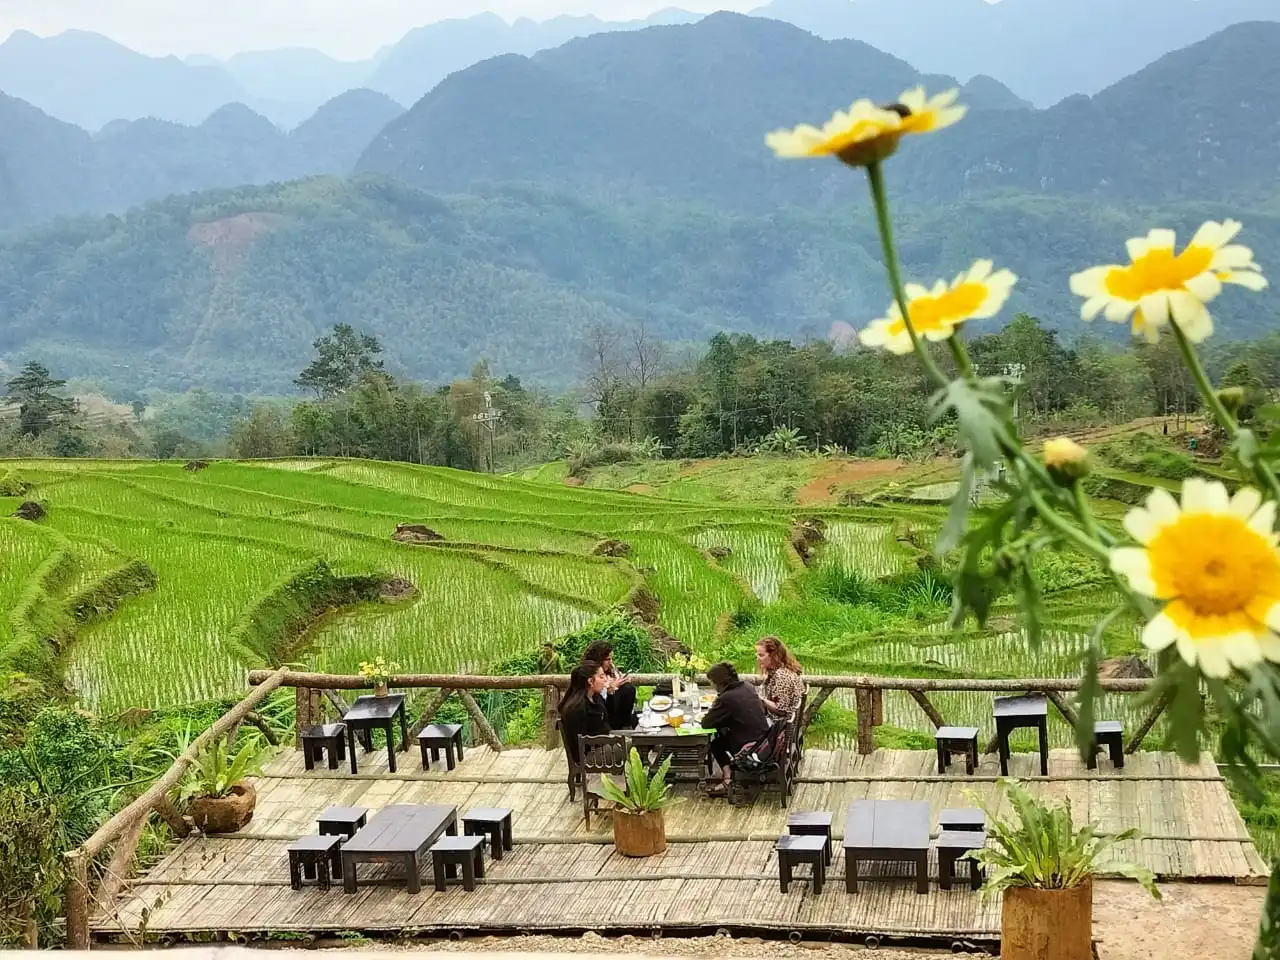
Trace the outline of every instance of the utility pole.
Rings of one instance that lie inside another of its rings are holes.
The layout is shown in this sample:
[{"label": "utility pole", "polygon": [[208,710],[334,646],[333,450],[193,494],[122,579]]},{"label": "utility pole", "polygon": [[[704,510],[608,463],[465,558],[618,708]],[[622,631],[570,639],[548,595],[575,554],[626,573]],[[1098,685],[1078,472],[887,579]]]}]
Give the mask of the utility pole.
[{"label": "utility pole", "polygon": [[502,418],[503,412],[493,407],[491,394],[488,390],[483,393],[485,408],[484,412],[472,415],[472,419],[487,428],[490,441],[488,462],[490,474],[494,473],[494,462],[495,440],[497,422]]}]

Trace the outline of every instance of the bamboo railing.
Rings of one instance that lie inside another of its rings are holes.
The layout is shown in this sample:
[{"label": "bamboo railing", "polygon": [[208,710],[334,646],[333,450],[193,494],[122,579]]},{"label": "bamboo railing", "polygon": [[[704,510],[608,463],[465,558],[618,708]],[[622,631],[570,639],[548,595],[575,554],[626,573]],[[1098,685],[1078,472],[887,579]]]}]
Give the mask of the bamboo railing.
[{"label": "bamboo railing", "polygon": [[[247,679],[254,689],[191,744],[147,791],[111,818],[81,846],[65,854],[67,877],[65,904],[68,949],[89,949],[92,906],[109,907],[123,888],[132,870],[137,846],[148,818],[155,812],[182,835],[187,827],[168,802],[169,791],[177,785],[203,746],[221,736],[233,736],[243,722],[253,722],[255,708],[274,691],[285,686],[295,688],[296,731],[324,721],[327,710],[339,717],[349,707],[339,692],[372,690],[372,683],[361,676],[297,672],[285,669],[252,671]],[[936,728],[948,724],[928,695],[933,692],[1042,693],[1072,726],[1078,719],[1064,695],[1080,690],[1079,679],[1046,678],[1024,679],[918,679],[858,675],[804,676],[811,693],[800,730],[806,729],[822,705],[838,690],[853,690],[857,717],[857,748],[862,755],[874,752],[874,728],[884,722],[883,694],[888,690],[906,691]],[[491,676],[408,674],[390,678],[390,687],[413,690],[435,690],[415,725],[415,732],[425,726],[451,697],[458,696],[472,718],[476,735],[496,750],[503,747],[472,691],[541,690],[548,748],[559,746],[555,729],[556,703],[569,682],[568,675]],[[1154,703],[1125,748],[1129,754],[1137,750],[1168,704],[1162,699]],[[1144,693],[1154,681],[1147,679],[1099,680],[1101,690],[1117,693]],[[90,866],[114,841],[116,845],[98,890],[91,889]],[[672,681],[672,674],[631,675],[630,680],[640,686],[654,686]]]}]

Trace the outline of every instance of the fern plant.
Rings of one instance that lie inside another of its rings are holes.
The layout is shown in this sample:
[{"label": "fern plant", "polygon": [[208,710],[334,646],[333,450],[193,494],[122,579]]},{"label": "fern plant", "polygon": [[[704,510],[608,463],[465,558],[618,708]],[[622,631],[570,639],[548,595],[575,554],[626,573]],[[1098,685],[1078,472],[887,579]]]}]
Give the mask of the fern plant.
[{"label": "fern plant", "polygon": [[671,763],[671,756],[666,757],[651,776],[634,746],[630,751],[624,770],[626,789],[621,788],[608,774],[601,774],[600,786],[602,797],[614,803],[623,813],[638,814],[656,811],[676,803],[678,799],[670,794],[670,786],[666,781]]},{"label": "fern plant", "polygon": [[1092,876],[1103,872],[1122,876],[1138,881],[1156,900],[1161,898],[1152,871],[1136,864],[1103,858],[1104,854],[1115,844],[1138,837],[1136,829],[1102,837],[1093,823],[1076,829],[1073,824],[1070,800],[1052,807],[1039,802],[1015,780],[1002,778],[998,783],[1017,815],[1018,823],[1010,824],[997,820],[987,811],[992,824],[991,834],[997,845],[966,854],[984,867],[987,878],[982,892],[988,897],[1011,888],[1022,887],[1049,890],[1064,890],[1080,886]]},{"label": "fern plant", "polygon": [[248,777],[261,773],[263,757],[262,746],[257,739],[248,738],[233,754],[224,736],[211,743],[206,745],[198,752],[179,789],[179,799],[186,800],[201,797],[220,799],[231,794],[235,786]]}]

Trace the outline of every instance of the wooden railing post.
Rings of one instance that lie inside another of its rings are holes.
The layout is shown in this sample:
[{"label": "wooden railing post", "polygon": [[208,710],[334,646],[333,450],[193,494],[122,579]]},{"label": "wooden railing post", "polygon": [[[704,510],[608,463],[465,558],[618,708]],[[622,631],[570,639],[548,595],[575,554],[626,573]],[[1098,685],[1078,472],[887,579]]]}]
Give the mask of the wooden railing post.
[{"label": "wooden railing post", "polygon": [[312,716],[311,708],[312,704],[311,692],[310,688],[303,686],[296,686],[295,691],[295,749],[302,749],[302,732],[317,722]]},{"label": "wooden railing post", "polygon": [[543,715],[544,745],[547,750],[553,750],[558,748],[560,744],[559,734],[556,727],[558,715],[559,689],[553,686],[545,686],[543,690]]},{"label": "wooden railing post", "polygon": [[67,852],[64,856],[66,871],[65,909],[67,936],[67,948],[73,950],[88,950],[90,946],[89,913],[89,884],[88,873],[89,857],[82,849],[76,849]]},{"label": "wooden railing post", "polygon": [[859,754],[866,755],[873,753],[875,749],[874,738],[874,711],[872,690],[858,685],[855,689],[855,699],[857,722],[857,747]]}]

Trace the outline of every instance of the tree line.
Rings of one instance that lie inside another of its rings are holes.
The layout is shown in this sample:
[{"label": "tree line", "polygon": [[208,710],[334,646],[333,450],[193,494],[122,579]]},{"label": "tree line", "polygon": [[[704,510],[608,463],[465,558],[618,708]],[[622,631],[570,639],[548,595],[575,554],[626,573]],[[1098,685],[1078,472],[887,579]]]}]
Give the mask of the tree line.
[{"label": "tree line", "polygon": [[[155,414],[143,399],[133,399],[133,421],[90,419],[43,364],[31,361],[6,383],[7,415],[0,420],[0,455],[270,458],[292,456],[360,457],[480,470],[503,470],[566,457],[582,465],[639,456],[692,458],[761,451],[837,450],[865,456],[924,457],[949,447],[951,426],[930,421],[929,390],[912,358],[850,347],[840,338],[799,343],[719,333],[701,350],[680,349],[653,336],[645,327],[590,326],[580,337],[581,382],[576,390],[558,395],[535,389],[479,361],[468,376],[440,386],[395,377],[386,369],[384,347],[375,336],[340,323],[313,343],[314,355],[294,380],[306,399],[223,397],[198,391]],[[1171,339],[1125,345],[1086,335],[1070,346],[1032,315],[1020,314],[1002,330],[970,340],[970,353],[980,374],[1017,380],[1019,417],[1027,426],[1085,427],[1149,416],[1180,417],[1198,412],[1199,399]],[[1280,385],[1280,332],[1259,340],[1217,344],[1207,359],[1219,385],[1244,388],[1246,415]]]}]

